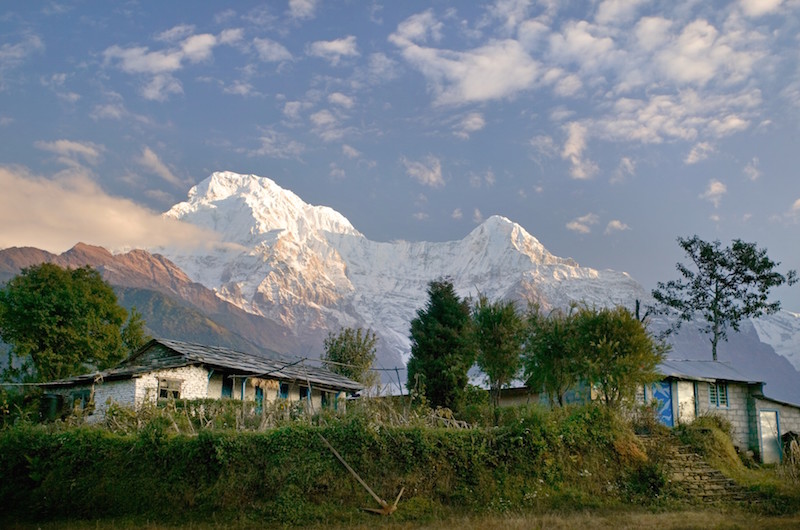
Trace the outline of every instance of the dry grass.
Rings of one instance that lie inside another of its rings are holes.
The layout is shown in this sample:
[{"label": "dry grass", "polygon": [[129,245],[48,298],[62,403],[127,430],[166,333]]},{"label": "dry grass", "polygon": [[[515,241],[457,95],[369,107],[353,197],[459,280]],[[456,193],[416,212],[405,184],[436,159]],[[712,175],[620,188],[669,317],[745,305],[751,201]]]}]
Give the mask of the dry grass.
[{"label": "dry grass", "polygon": [[[389,518],[374,517],[360,523],[338,528],[367,530],[376,528],[396,530],[421,529],[501,530],[564,529],[584,528],[617,530],[650,529],[668,530],[673,529],[800,529],[800,514],[784,517],[766,517],[737,510],[722,510],[706,509],[698,510],[656,513],[628,511],[602,514],[587,512],[577,513],[513,515],[502,516],[480,515],[453,517],[421,524],[413,522],[396,523]],[[57,522],[38,524],[12,524],[4,528],[23,530],[86,530],[109,529],[129,530],[133,529],[158,530],[210,530],[238,528],[264,528],[264,525],[221,521],[205,524],[167,525],[151,522],[120,520],[103,520],[97,521]],[[325,525],[312,528],[336,528]]]}]

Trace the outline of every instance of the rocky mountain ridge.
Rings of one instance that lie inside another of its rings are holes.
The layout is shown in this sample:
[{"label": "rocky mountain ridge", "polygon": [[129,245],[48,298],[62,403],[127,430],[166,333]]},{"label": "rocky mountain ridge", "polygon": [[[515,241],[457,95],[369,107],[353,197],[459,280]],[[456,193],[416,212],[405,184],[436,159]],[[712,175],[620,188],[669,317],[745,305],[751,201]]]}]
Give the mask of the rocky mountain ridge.
[{"label": "rocky mountain ridge", "polygon": [[[427,282],[442,277],[451,278],[460,296],[486,295],[491,299],[514,299],[524,304],[532,300],[545,309],[566,306],[573,300],[599,306],[622,305],[633,309],[636,299],[648,304],[651,295],[627,273],[581,267],[574,260],[556,257],[519,225],[497,215],[489,218],[458,242],[373,242],[362,235],[341,214],[325,207],[311,206],[266,177],[218,171],[192,189],[186,201],[176,205],[164,215],[218,232],[226,245],[210,250],[159,249],[195,280],[214,290],[219,297],[244,310],[277,321],[298,338],[299,354],[319,356],[324,335],[343,326],[370,327],[380,335],[379,363],[385,367],[403,366],[409,354],[408,324],[425,302]],[[800,403],[800,372],[758,337],[773,337],[776,324],[757,327],[748,323],[721,350],[721,358],[766,381],[773,395]],[[692,359],[710,357],[707,339],[687,326],[673,341],[671,357]],[[789,354],[800,346],[800,321],[784,318],[781,349]],[[666,325],[655,318],[654,328]]]},{"label": "rocky mountain ridge", "polygon": [[[190,190],[187,201],[177,204],[164,215],[217,232],[222,244],[188,251],[184,248],[155,248],[114,255],[102,248],[80,244],[59,257],[34,248],[0,250],[0,283],[23,268],[46,260],[66,266],[93,265],[114,285],[125,306],[137,305],[153,333],[159,336],[219,344],[246,351],[271,350],[318,359],[325,335],[344,326],[372,328],[379,336],[378,366],[402,369],[409,354],[408,325],[427,300],[426,289],[429,281],[448,276],[462,297],[485,294],[491,299],[514,299],[523,306],[531,300],[545,309],[567,306],[572,300],[598,306],[622,305],[632,309],[636,300],[649,303],[649,293],[626,273],[582,267],[571,259],[554,256],[522,227],[500,216],[490,217],[461,240],[440,243],[424,242],[376,242],[368,240],[340,214],[327,207],[309,205],[268,178],[219,171]],[[745,325],[720,347],[720,359],[735,365],[739,371],[767,382],[766,393],[775,399],[800,403],[800,315],[785,312]],[[708,339],[686,325],[681,333],[671,338],[670,358],[703,359],[711,356]],[[665,322],[653,318],[652,329],[664,328]]]}]

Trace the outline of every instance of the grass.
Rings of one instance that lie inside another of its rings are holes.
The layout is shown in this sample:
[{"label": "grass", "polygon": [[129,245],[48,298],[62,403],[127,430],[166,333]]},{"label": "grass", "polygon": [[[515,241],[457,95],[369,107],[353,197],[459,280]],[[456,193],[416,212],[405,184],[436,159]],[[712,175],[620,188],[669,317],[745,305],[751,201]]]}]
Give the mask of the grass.
[{"label": "grass", "polygon": [[[389,529],[394,530],[456,528],[463,530],[567,529],[584,528],[617,530],[652,529],[666,530],[675,529],[800,529],[800,513],[789,516],[762,516],[737,509],[708,508],[654,513],[635,509],[610,512],[598,512],[586,511],[571,513],[484,515],[471,515],[467,516],[454,514],[436,520],[422,523],[413,521],[400,522],[395,519],[364,515],[346,526],[317,525],[306,528]],[[127,530],[139,529],[150,530],[218,530],[236,528],[270,528],[257,522],[228,521],[167,525],[152,521],[132,519],[100,519],[102,520],[66,521],[33,524],[13,523],[4,528],[19,530],[87,530],[104,529]]]}]

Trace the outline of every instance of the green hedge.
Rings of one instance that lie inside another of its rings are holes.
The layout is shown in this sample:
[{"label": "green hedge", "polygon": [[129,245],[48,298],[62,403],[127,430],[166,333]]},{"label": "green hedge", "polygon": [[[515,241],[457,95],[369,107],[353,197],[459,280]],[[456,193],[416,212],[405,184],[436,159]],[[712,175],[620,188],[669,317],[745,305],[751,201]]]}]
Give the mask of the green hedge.
[{"label": "green hedge", "polygon": [[103,429],[86,427],[57,431],[40,426],[17,427],[0,431],[0,492],[7,520],[42,520],[67,517],[94,518],[127,516],[144,518],[204,520],[239,519],[283,524],[346,523],[369,517],[360,507],[377,507],[367,492],[354,480],[318,436],[322,434],[377,493],[391,502],[402,487],[406,489],[395,518],[418,518],[444,510],[505,510],[606,505],[629,501],[644,468],[652,475],[652,465],[633,452],[619,449],[633,436],[608,410],[592,406],[549,413],[539,411],[508,417],[500,428],[463,430],[376,426],[359,417],[347,418],[325,427],[296,424],[263,432],[203,431],[195,436],[169,434],[166,426],[156,421],[136,434],[114,434]]}]

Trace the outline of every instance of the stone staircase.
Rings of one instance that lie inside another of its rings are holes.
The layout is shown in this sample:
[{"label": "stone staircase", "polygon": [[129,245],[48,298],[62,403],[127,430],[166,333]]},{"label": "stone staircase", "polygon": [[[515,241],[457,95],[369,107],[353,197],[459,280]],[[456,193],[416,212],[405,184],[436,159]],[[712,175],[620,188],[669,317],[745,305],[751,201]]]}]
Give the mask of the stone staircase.
[{"label": "stone staircase", "polygon": [[690,499],[710,503],[736,501],[751,501],[747,491],[718,470],[713,468],[699,455],[689,447],[679,443],[671,437],[661,437],[639,436],[640,441],[646,449],[654,448],[657,444],[660,453],[666,457],[662,460],[668,475],[668,479],[676,490],[684,494]]}]

